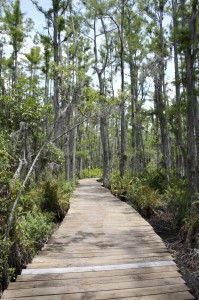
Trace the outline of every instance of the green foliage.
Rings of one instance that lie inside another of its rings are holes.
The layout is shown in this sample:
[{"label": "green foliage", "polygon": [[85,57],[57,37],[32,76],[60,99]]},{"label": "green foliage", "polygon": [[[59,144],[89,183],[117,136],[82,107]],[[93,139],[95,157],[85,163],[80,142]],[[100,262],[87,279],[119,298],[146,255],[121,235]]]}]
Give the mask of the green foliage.
[{"label": "green foliage", "polygon": [[40,206],[43,199],[43,189],[42,184],[36,185],[34,182],[27,192],[26,191],[25,195],[21,196],[20,202],[18,207],[22,207],[22,211],[25,213],[29,212],[30,211],[38,211],[40,210]]},{"label": "green foliage", "polygon": [[0,237],[0,284],[1,282],[0,287],[1,289],[1,284],[3,285],[7,283],[6,267],[8,259],[10,247],[11,247],[11,243],[8,241],[9,242],[4,242],[3,239],[3,237]]},{"label": "green foliage", "polygon": [[150,216],[150,215],[154,214],[156,209],[161,206],[162,202],[161,201],[161,197],[158,191],[149,186],[147,182],[144,178],[140,178],[136,176],[132,177],[129,172],[125,174],[124,178],[120,178],[119,171],[115,171],[110,177],[111,189],[112,193],[129,202],[133,206],[141,213],[146,216]]},{"label": "green foliage", "polygon": [[55,227],[55,225],[52,221],[52,215],[48,213],[34,212],[28,212],[26,216],[22,216],[19,218],[17,220],[15,228],[15,236],[19,238],[18,242],[24,251],[31,251],[34,253],[39,248],[38,246],[43,244],[43,243],[48,236],[52,233]]},{"label": "green foliage", "polygon": [[62,220],[66,214],[69,208],[69,199],[73,189],[72,184],[65,181],[64,175],[61,175],[57,178],[49,177],[44,181],[37,185],[32,181],[26,192],[21,198],[15,213],[15,218],[10,237],[11,239],[9,243],[3,243],[3,235],[5,231],[6,218],[8,217],[9,207],[12,206],[14,200],[22,183],[18,180],[13,180],[10,182],[11,192],[11,196],[10,200],[5,202],[5,200],[0,198],[0,204],[2,209],[4,202],[5,208],[1,210],[0,219],[0,223],[1,227],[0,236],[0,281],[5,287],[8,280],[14,280],[16,273],[20,272],[22,265],[29,263],[36,252],[41,247],[48,237],[53,231],[55,227],[55,222]]},{"label": "green foliage", "polygon": [[113,172],[110,177],[111,191],[113,194],[121,197],[122,194],[124,198],[125,197],[126,197],[125,195],[128,190],[128,189],[132,182],[132,177],[129,172],[126,172],[124,177],[123,180],[120,176],[120,174],[119,170],[117,170]]},{"label": "green foliage", "polygon": [[54,215],[56,220],[60,221],[64,218],[69,208],[69,199],[73,189],[71,183],[66,183],[66,182],[63,176],[61,176],[57,179],[54,178],[46,180],[42,185],[43,191],[43,198],[41,202],[41,207],[42,211],[44,211],[55,214]]},{"label": "green foliage", "polygon": [[26,58],[27,58],[31,65],[35,65],[39,64],[41,60],[41,56],[40,51],[41,53],[41,48],[38,46],[36,46],[30,49],[30,53],[29,54],[25,54]]},{"label": "green foliage", "polygon": [[164,192],[166,188],[166,177],[164,173],[159,169],[153,169],[152,168],[145,170],[145,171],[138,175],[140,179],[144,180],[146,185],[147,184],[150,187],[155,190],[157,190],[161,193],[165,193]]},{"label": "green foliage", "polygon": [[111,192],[115,195],[116,195],[119,193],[117,192],[121,190],[121,179],[119,170],[116,170],[114,171],[110,174],[110,186]]},{"label": "green foliage", "polygon": [[9,281],[15,280],[16,276],[21,270],[22,266],[26,265],[41,247],[46,240],[47,237],[54,231],[55,225],[52,221],[52,216],[49,214],[36,211],[30,212],[23,214],[19,214],[17,218],[15,218],[15,223],[12,230],[11,240],[8,242],[4,242],[3,239],[0,239],[0,281],[3,287],[6,286]]},{"label": "green foliage", "polygon": [[9,184],[10,186],[10,198],[11,200],[15,200],[22,186],[22,183],[20,179],[11,179]]},{"label": "green foliage", "polygon": [[140,212],[144,215],[148,217],[152,215],[156,212],[156,209],[160,207],[162,203],[161,197],[158,191],[150,187],[145,180],[141,179],[137,177],[133,177],[133,178],[129,187],[127,191],[127,199],[129,199],[131,204]]},{"label": "green foliage", "polygon": [[77,151],[76,153],[76,157],[79,158],[87,158],[89,155],[89,150],[85,149],[83,150]]},{"label": "green foliage", "polygon": [[199,245],[199,213],[192,218],[187,220],[186,225],[185,223],[184,229],[187,233],[188,240],[190,243],[192,247],[198,247]]},{"label": "green foliage", "polygon": [[43,200],[41,204],[41,209],[44,211],[52,212],[56,212],[58,209],[58,184],[56,180],[54,179],[50,180],[48,180],[43,183],[43,189],[44,191]]},{"label": "green foliage", "polygon": [[70,206],[70,204],[69,200],[71,195],[73,191],[73,186],[71,182],[66,182],[64,175],[64,174],[60,176],[59,175],[58,182],[58,200],[61,213],[61,216],[64,217],[65,217],[66,213],[67,213]]},{"label": "green foliage", "polygon": [[65,160],[63,152],[52,143],[49,143],[47,146],[47,151],[46,155],[47,155],[49,161],[52,161],[58,164],[63,164]]},{"label": "green foliage", "polygon": [[163,173],[159,170],[151,169],[153,170],[146,170],[136,176],[132,176],[128,173],[125,174],[124,178],[121,179],[118,171],[113,172],[110,177],[111,188],[111,192],[122,199],[128,202],[138,210],[142,215],[149,216],[157,212],[155,211],[160,208],[164,210],[170,220],[171,224],[174,228],[177,226],[181,226],[190,213],[190,200],[188,194],[188,188],[187,181],[183,179],[178,179],[172,174],[170,174],[170,188],[166,191],[166,178]]},{"label": "green foliage", "polygon": [[7,147],[9,143],[8,140],[6,140],[4,136],[0,134],[0,180],[1,184],[3,181],[4,183],[8,182],[10,177],[13,175],[12,167],[13,161],[14,163],[14,159],[9,153]]},{"label": "green foliage", "polygon": [[4,28],[8,33],[10,37],[10,43],[14,48],[18,50],[22,47],[24,39],[26,35],[25,28],[23,25],[23,14],[20,8],[20,2],[21,1],[17,0],[9,6],[6,7],[4,11],[5,13],[4,24]]},{"label": "green foliage", "polygon": [[102,170],[98,168],[93,168],[95,169],[84,169],[82,173],[83,174],[82,177],[85,178],[101,178],[102,176]]},{"label": "green foliage", "polygon": [[14,268],[8,268],[8,280],[11,281],[15,281],[16,279],[16,269]]},{"label": "green foliage", "polygon": [[166,192],[165,190],[164,199],[167,211],[170,215],[173,227],[179,226],[182,225],[183,221],[187,218],[190,212],[190,200],[188,194],[188,189],[187,184],[185,180],[177,180],[174,185],[173,183],[171,186]]}]

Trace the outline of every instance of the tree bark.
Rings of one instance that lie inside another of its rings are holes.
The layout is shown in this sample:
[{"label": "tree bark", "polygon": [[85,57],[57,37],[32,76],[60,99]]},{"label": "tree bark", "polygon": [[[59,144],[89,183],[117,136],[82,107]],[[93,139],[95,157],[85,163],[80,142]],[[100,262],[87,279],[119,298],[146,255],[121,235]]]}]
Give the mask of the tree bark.
[{"label": "tree bark", "polygon": [[121,149],[120,156],[120,175],[122,179],[124,177],[126,160],[127,159],[126,154],[126,127],[125,112],[125,108],[124,89],[124,2],[126,1],[122,0],[121,1],[121,7],[122,5],[121,12],[121,24],[119,32],[120,40],[120,58],[121,78],[121,103],[120,107],[121,113],[121,144],[120,151]]},{"label": "tree bark", "polygon": [[[53,3],[53,44],[54,56],[54,60],[55,66],[58,66],[59,64],[59,52],[58,33],[57,23],[58,21],[58,16],[59,6],[56,4],[57,0],[54,0]],[[57,120],[59,113],[59,73],[58,75],[56,70],[55,72],[53,81],[54,83],[54,94],[53,98],[54,116],[54,122]],[[54,134],[54,135],[56,139],[57,137],[60,133],[59,123],[57,122],[55,127]],[[59,146],[59,140],[56,141],[57,146]]]},{"label": "tree bark", "polygon": [[[108,125],[107,116],[105,112],[100,118],[100,128],[101,138],[103,158],[103,185],[107,188],[109,188],[110,184],[109,182],[110,170],[109,147],[107,146],[109,145],[108,140],[109,140],[108,135]],[[94,45],[95,65],[95,69],[97,73],[98,77],[99,86],[100,92],[100,102],[102,106],[102,108],[105,103],[105,100],[106,96],[105,92],[104,81],[102,76],[105,71],[108,61],[109,50],[108,49],[108,38],[103,19],[101,17],[101,22],[106,41],[106,57],[103,64],[102,68],[98,69],[98,63],[97,42],[96,23],[96,19],[94,19]]]},{"label": "tree bark", "polygon": [[184,0],[181,0],[182,22],[182,28],[187,30],[188,34],[188,39],[184,51],[186,66],[186,79],[185,83],[187,95],[187,168],[189,187],[189,193],[191,201],[192,206],[191,213],[194,214],[194,205],[193,205],[196,195],[198,191],[198,181],[199,177],[198,172],[199,162],[199,150],[198,113],[198,109],[196,93],[195,85],[194,72],[194,56],[196,32],[197,16],[197,10],[198,0],[192,0],[191,5],[190,17],[188,23],[184,13],[186,9]]},{"label": "tree bark", "polygon": [[186,164],[186,159],[187,157],[183,140],[182,129],[182,120],[180,112],[181,106],[180,84],[179,66],[178,59],[178,42],[177,33],[179,29],[178,19],[177,14],[178,9],[177,5],[178,5],[176,0],[172,0],[172,8],[173,30],[173,39],[174,55],[175,77],[175,86],[176,104],[177,112],[175,118],[175,125],[173,126],[173,130],[175,135],[177,148],[176,161],[177,159],[177,175],[183,176],[186,169],[187,169]]}]

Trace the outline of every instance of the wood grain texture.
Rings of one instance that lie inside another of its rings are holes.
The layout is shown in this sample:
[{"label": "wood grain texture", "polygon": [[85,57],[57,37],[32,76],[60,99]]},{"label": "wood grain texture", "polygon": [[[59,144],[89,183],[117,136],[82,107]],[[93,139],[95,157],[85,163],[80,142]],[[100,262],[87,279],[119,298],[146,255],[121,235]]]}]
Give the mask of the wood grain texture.
[{"label": "wood grain texture", "polygon": [[194,299],[184,281],[160,237],[156,235],[152,227],[132,208],[112,195],[94,179],[85,179],[80,181],[72,197],[69,212],[62,223],[43,248],[17,279],[17,283],[11,283],[1,299],[17,300],[90,300],[122,299],[143,300],[185,300]]}]

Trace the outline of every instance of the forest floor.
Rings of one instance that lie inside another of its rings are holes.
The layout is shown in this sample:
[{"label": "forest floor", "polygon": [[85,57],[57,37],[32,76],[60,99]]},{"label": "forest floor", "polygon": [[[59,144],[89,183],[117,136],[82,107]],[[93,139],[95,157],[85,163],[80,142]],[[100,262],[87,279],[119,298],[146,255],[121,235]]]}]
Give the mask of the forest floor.
[{"label": "forest floor", "polygon": [[180,229],[172,229],[168,221],[161,218],[154,217],[146,220],[151,224],[155,231],[162,239],[174,258],[175,261],[181,272],[183,277],[196,299],[199,300],[199,249],[195,249],[191,248],[186,242],[181,233]]}]

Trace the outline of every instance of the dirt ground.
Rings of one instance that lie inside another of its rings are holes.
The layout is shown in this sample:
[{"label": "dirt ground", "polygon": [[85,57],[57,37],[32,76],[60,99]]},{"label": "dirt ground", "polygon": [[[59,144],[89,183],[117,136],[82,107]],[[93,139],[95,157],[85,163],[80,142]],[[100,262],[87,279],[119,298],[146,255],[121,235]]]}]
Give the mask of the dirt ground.
[{"label": "dirt ground", "polygon": [[199,249],[191,248],[180,231],[181,230],[175,229],[171,229],[168,223],[161,220],[157,218],[153,218],[147,220],[153,227],[156,232],[163,240],[168,249],[171,253],[182,274],[182,276],[187,283],[190,289],[196,300],[199,300]]}]

